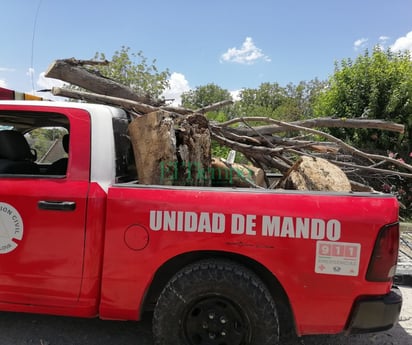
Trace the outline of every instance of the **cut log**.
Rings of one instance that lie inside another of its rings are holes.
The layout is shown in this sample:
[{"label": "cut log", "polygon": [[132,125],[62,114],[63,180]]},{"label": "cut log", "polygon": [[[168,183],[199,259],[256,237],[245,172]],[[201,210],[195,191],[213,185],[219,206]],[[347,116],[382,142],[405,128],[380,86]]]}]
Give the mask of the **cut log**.
[{"label": "cut log", "polygon": [[291,171],[285,182],[285,188],[299,190],[325,191],[347,192],[351,191],[351,184],[346,175],[340,168],[324,159],[302,156],[300,162],[295,169],[291,169]]},{"label": "cut log", "polygon": [[212,158],[212,174],[211,172],[212,184],[213,186],[246,187],[265,187],[266,183],[265,182],[264,172],[262,169],[252,166],[235,163],[231,164],[224,160],[220,158]]},{"label": "cut log", "polygon": [[49,67],[45,74],[46,77],[58,79],[80,87],[95,93],[128,99],[149,104],[150,105],[156,105],[154,102],[144,95],[139,95],[129,87],[121,84],[111,79],[105,77],[95,72],[90,71],[84,68],[82,63],[74,59],[55,60]]},{"label": "cut log", "polygon": [[208,126],[208,121],[202,114],[193,114],[185,117],[181,117],[175,122],[179,124],[176,130],[177,155],[178,163],[178,176],[175,185],[206,186],[211,186],[210,168],[211,164],[211,141],[210,132]]},{"label": "cut log", "polygon": [[129,132],[133,148],[139,182],[141,184],[207,186],[211,185],[210,172],[211,157],[210,142],[210,136],[207,119],[203,115],[195,114],[184,117],[174,118],[171,113],[159,110],[134,119],[129,126]]},{"label": "cut log", "polygon": [[173,185],[177,175],[176,141],[173,118],[170,117],[170,113],[161,111],[155,111],[144,116],[135,118],[129,125],[129,134],[131,139],[139,182],[141,184],[150,184]]}]

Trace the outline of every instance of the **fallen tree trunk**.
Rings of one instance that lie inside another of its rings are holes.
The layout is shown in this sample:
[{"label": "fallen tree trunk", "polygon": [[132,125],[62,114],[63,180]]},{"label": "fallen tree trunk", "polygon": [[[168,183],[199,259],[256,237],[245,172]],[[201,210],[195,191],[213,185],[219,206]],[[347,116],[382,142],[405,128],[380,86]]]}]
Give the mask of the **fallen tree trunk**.
[{"label": "fallen tree trunk", "polygon": [[131,139],[139,181],[140,184],[150,184],[173,185],[176,178],[177,166],[174,170],[174,163],[177,162],[176,151],[176,140],[174,128],[174,121],[168,114],[161,111],[155,111],[143,117],[139,117],[133,120],[129,126],[129,134]]},{"label": "fallen tree trunk", "polygon": [[138,95],[135,91],[130,88],[115,81],[100,75],[98,73],[90,71],[84,68],[85,63],[80,60],[71,59],[55,60],[49,67],[45,74],[46,77],[58,79],[102,95],[109,95],[113,97],[119,97],[144,103],[151,105],[155,105],[158,103],[153,101],[144,95]]},{"label": "fallen tree trunk", "polygon": [[129,133],[131,138],[138,175],[139,183],[144,184],[173,185],[211,186],[210,170],[211,162],[210,135],[206,118],[202,115],[196,114],[177,119],[168,112],[159,110],[136,118],[129,124]]},{"label": "fallen tree trunk", "polygon": [[176,131],[177,157],[178,164],[177,179],[174,185],[205,186],[211,186],[210,168],[211,164],[211,139],[208,125],[208,121],[202,114],[193,114],[176,119],[177,128]]}]

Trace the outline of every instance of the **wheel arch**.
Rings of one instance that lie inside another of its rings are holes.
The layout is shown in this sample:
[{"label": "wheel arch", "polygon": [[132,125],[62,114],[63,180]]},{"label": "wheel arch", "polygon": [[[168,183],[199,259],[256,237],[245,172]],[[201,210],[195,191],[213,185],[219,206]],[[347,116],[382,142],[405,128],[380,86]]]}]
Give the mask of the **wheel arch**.
[{"label": "wheel arch", "polygon": [[179,270],[188,265],[198,261],[211,258],[216,259],[229,260],[238,263],[254,272],[268,288],[275,302],[278,313],[280,328],[285,333],[295,332],[295,322],[292,309],[286,292],[281,284],[275,276],[263,265],[257,261],[249,257],[235,253],[219,251],[196,251],[181,254],[165,262],[156,272],[145,297],[142,310],[144,312],[149,312],[153,311],[157,300],[161,292],[168,282]]}]

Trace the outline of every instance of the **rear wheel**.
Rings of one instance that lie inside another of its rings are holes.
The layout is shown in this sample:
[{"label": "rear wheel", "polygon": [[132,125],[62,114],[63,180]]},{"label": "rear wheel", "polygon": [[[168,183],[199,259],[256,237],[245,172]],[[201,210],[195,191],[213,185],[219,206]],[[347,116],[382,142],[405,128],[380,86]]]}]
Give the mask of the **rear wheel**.
[{"label": "rear wheel", "polygon": [[222,260],[205,260],[185,267],[172,278],[166,286],[159,298],[155,309],[153,323],[153,332],[156,345],[271,345],[278,344],[279,330],[278,319],[274,302],[266,287],[258,277],[251,271],[233,262]]}]

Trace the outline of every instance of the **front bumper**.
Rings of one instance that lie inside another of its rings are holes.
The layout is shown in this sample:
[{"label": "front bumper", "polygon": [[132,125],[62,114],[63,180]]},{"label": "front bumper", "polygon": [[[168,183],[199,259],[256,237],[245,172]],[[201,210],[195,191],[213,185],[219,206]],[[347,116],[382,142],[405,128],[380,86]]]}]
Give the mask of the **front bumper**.
[{"label": "front bumper", "polygon": [[402,304],[402,295],[399,289],[394,286],[391,290],[391,292],[383,296],[377,297],[367,297],[357,300],[352,311],[346,331],[350,334],[359,333],[375,332],[387,330],[393,327],[398,321]]}]

